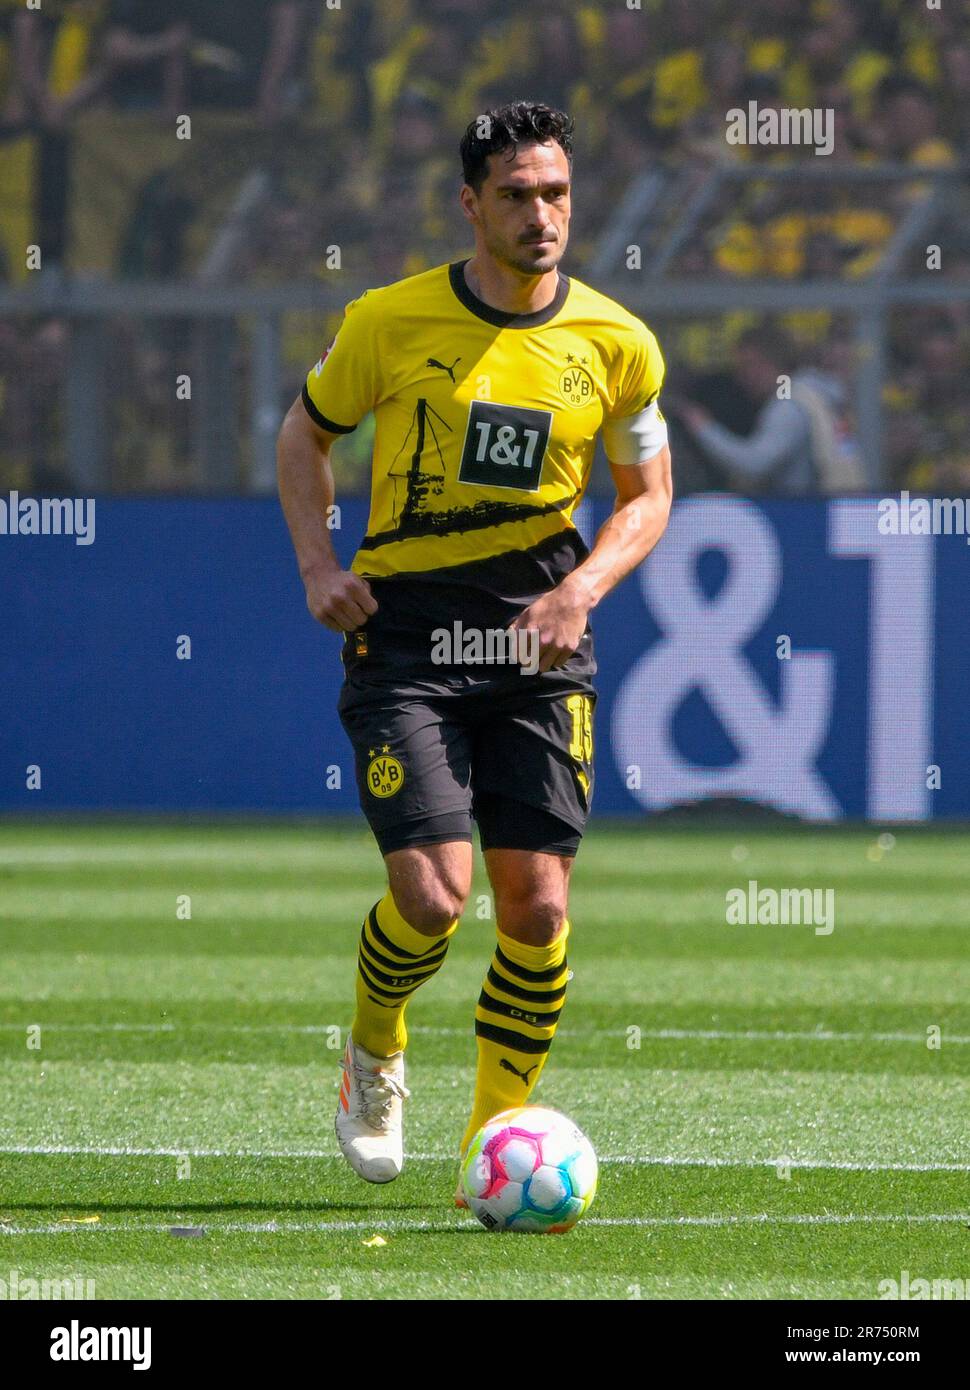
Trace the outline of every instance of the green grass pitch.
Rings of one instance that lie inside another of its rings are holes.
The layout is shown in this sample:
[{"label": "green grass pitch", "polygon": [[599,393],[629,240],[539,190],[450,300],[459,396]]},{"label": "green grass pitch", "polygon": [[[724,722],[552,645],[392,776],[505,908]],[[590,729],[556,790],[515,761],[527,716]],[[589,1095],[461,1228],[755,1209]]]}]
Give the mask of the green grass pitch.
[{"label": "green grass pitch", "polygon": [[[445,968],[411,1003],[405,1173],[386,1189],[362,1184],[338,1157],[332,1126],[338,1071],[337,1032],[349,1024],[358,924],[383,889],[382,864],[365,828],[343,825],[5,825],[0,841],[0,1278],[93,1278],[98,1298],[876,1298],[883,1279],[970,1279],[970,1083],[970,835],[900,829],[892,846],[879,849],[874,830],[682,829],[593,825],[574,869],[570,961],[574,976],[553,1054],[534,1099],[567,1112],[586,1129],[601,1159],[600,1191],[590,1215],[567,1237],[492,1236],[450,1205],[473,1072],[472,1009],[494,939],[482,866]],[[829,937],[805,926],[727,925],[724,893],[752,879],[761,886],[834,888],[837,918]],[[176,915],[187,895],[192,919]]]}]

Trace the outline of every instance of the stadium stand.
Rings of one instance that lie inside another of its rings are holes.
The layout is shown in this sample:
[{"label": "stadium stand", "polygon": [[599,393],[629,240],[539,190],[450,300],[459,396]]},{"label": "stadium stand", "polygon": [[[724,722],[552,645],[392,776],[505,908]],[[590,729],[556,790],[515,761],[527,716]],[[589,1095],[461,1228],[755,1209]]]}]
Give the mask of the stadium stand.
[{"label": "stadium stand", "polygon": [[[601,0],[554,0],[534,9],[495,0],[483,27],[477,0],[366,0],[336,9],[306,0],[170,0],[46,0],[40,12],[0,0],[0,294],[0,487],[37,487],[78,474],[78,449],[104,453],[97,484],[113,491],[260,490],[272,412],[286,408],[353,293],[452,259],[468,246],[457,202],[457,140],[471,113],[528,94],[566,107],[577,119],[575,210],[568,270],[618,294],[656,325],[667,350],[680,492],[710,487],[789,492],[829,490],[854,478],[930,491],[970,488],[970,441],[963,377],[970,357],[970,246],[965,158],[970,124],[970,5],[958,0],[935,12],[897,0],[751,0],[742,14],[722,1],[644,0],[642,15]],[[277,339],[260,339],[253,315],[229,312],[208,323],[180,313],[96,310],[99,328],[84,328],[66,300],[67,287],[126,284],[190,286],[201,280],[212,287],[305,288],[305,308],[280,306]],[[808,393],[790,409],[804,446],[802,464],[739,473],[725,442],[754,430],[762,402],[742,366],[759,331],[778,344]],[[752,101],[761,108],[820,107],[831,113],[835,145],[824,161],[804,146],[764,149],[725,142],[725,111]],[[227,412],[203,440],[186,426],[167,387],[179,371],[218,358],[219,370],[199,367],[201,385]],[[927,281],[927,250],[947,229],[948,258],[936,274],[954,293],[868,312],[867,285]],[[81,345],[110,384],[98,423],[71,439],[73,405],[91,386],[71,378]],[[367,429],[337,448],[341,486],[354,488],[367,477]],[[696,281],[723,287],[722,304],[695,303],[689,289]],[[252,425],[244,405],[258,377],[263,426]],[[622,249],[641,244],[644,270],[630,277]],[[767,283],[793,290],[783,305],[757,291]],[[173,136],[178,115],[192,116],[191,140]],[[43,248],[42,269],[27,269],[27,246]],[[662,281],[681,290],[674,300],[653,294]],[[732,285],[754,291],[728,305]]]}]

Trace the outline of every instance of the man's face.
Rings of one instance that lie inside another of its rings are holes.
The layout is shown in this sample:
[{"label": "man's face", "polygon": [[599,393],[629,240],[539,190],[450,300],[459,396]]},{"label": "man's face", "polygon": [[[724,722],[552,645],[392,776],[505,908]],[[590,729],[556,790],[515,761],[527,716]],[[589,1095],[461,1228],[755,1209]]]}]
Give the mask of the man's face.
[{"label": "man's face", "polygon": [[495,260],[526,275],[540,275],[554,269],[562,258],[567,245],[570,213],[570,177],[567,157],[557,142],[547,144],[519,145],[512,159],[507,151],[489,156],[487,176],[478,195],[466,184],[462,190],[462,204],[466,214],[481,233],[486,249]]}]

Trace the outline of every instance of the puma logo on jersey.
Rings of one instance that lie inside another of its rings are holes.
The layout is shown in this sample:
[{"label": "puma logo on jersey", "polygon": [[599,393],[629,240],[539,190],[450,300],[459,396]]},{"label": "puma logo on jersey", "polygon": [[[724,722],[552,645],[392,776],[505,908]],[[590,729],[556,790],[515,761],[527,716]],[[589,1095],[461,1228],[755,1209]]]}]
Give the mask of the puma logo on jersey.
[{"label": "puma logo on jersey", "polygon": [[453,383],[455,383],[454,369],[462,358],[458,356],[450,367],[434,358],[427,358],[427,366],[439,369],[446,372],[449,376]]},{"label": "puma logo on jersey", "polygon": [[521,1071],[505,1058],[500,1058],[500,1067],[513,1073],[528,1086],[529,1082],[529,1077],[532,1071],[536,1069],[539,1064],[534,1064],[524,1072]]}]

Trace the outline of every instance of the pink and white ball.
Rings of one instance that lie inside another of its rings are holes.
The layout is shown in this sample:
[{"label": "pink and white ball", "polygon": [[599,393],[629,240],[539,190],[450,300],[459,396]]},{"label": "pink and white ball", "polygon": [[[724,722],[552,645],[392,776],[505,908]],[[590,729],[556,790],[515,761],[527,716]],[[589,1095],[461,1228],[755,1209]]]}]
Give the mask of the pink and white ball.
[{"label": "pink and white ball", "polygon": [[488,1230],[559,1234],[570,1230],[591,1205],[597,1188],[598,1166],[593,1147],[578,1125],[557,1111],[536,1105],[504,1111],[491,1119],[475,1136],[463,1161],[461,1171],[462,1188],[470,1209]]}]

